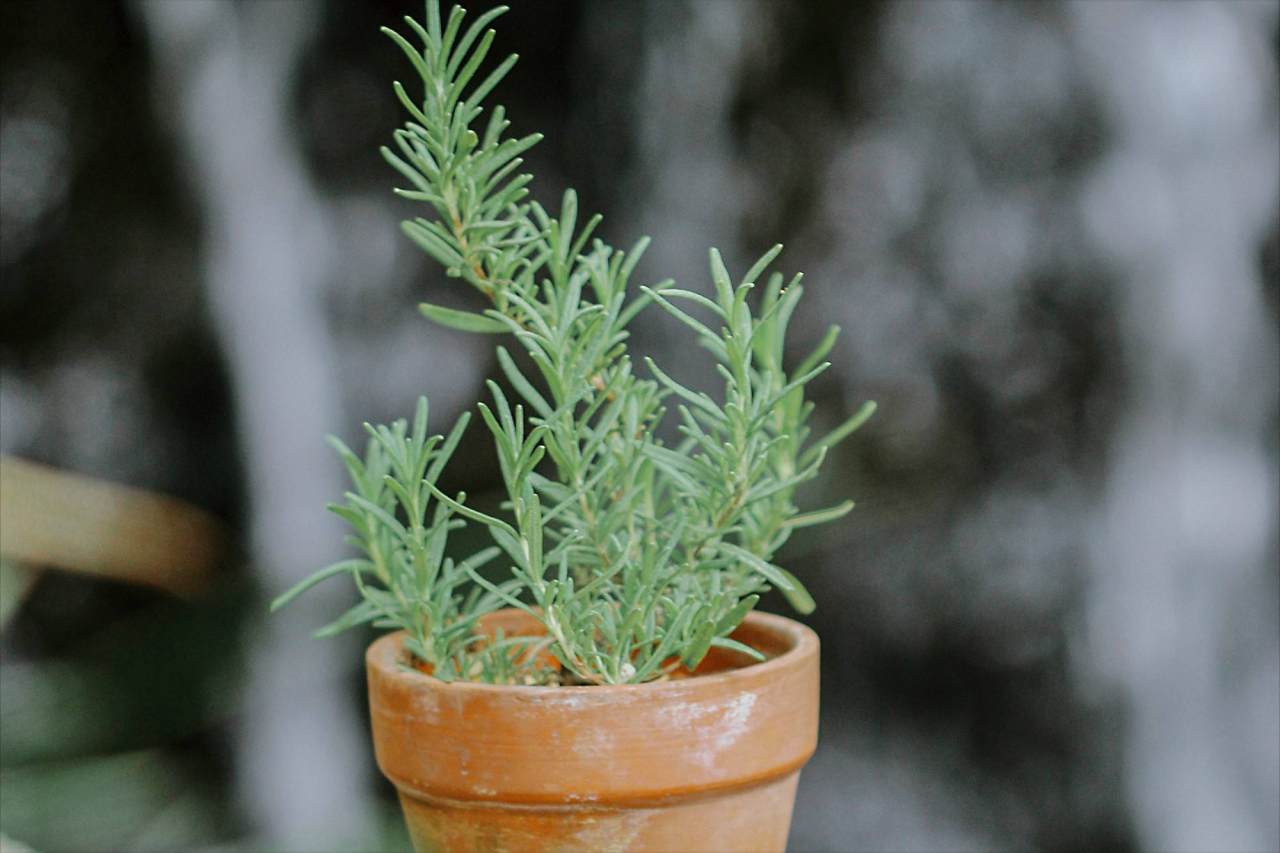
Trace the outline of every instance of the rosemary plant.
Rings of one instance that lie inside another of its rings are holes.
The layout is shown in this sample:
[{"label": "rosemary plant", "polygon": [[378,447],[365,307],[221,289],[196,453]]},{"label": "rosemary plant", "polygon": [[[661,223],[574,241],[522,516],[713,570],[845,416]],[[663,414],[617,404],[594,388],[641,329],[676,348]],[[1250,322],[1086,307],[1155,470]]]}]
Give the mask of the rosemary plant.
[{"label": "rosemary plant", "polygon": [[[355,484],[344,504],[331,506],[355,531],[348,539],[362,554],[322,570],[276,600],[273,609],[325,577],[350,573],[363,599],[319,636],[367,623],[406,631],[408,647],[437,677],[503,683],[617,684],[647,682],[699,664],[712,646],[761,655],[729,637],[769,587],[778,588],[801,614],[815,607],[800,581],[772,560],[794,529],[840,518],[854,507],[850,500],[824,511],[800,513],[792,498],[797,487],[816,476],[828,449],[856,429],[875,411],[871,402],[825,437],[810,442],[804,386],[824,370],[839,329],[832,327],[816,349],[790,372],[783,367],[785,332],[802,290],[799,275],[765,274],[782,247],[772,248],[735,281],[715,248],[710,253],[713,296],[676,288],[670,280],[631,293],[628,282],[649,240],[621,252],[593,236],[600,216],[580,222],[575,193],[566,190],[557,216],[527,198],[530,175],[518,172],[522,155],[542,136],[505,137],[509,123],[498,105],[480,127],[484,99],[517,61],[513,54],[475,82],[495,36],[487,27],[506,7],[487,11],[464,29],[464,11],[457,7],[442,21],[437,0],[427,0],[425,26],[405,18],[421,48],[387,28],[423,81],[417,99],[397,81],[393,88],[411,118],[381,153],[410,185],[397,194],[423,203],[425,215],[401,225],[409,238],[488,301],[480,313],[422,304],[426,318],[457,330],[510,337],[515,353],[498,344],[497,361],[518,398],[512,401],[490,381],[491,404],[477,406],[495,446],[507,493],[501,518],[481,512],[437,487],[438,478],[468,422],[465,414],[445,438],[427,435],[427,402],[421,399],[414,422],[372,427],[364,459],[331,437]],[[648,305],[656,305],[688,327],[716,361],[725,386],[720,399],[683,386],[648,358],[641,377],[627,352],[628,324]],[[503,605],[526,610],[546,629],[542,638],[485,636],[478,629],[479,617]],[[445,555],[448,533],[468,523],[485,525],[495,545],[457,562]],[[673,406],[682,440],[670,447],[656,436],[656,425]],[[506,581],[494,584],[477,570],[498,556],[511,567]]]}]

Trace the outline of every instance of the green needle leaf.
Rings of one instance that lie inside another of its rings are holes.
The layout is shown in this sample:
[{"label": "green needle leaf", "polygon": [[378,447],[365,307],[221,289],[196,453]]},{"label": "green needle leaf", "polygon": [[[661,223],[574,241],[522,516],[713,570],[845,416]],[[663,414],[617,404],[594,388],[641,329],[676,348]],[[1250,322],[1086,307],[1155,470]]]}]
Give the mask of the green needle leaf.
[{"label": "green needle leaf", "polygon": [[800,528],[829,522],[840,518],[848,514],[855,506],[854,501],[848,500],[836,506],[827,509],[796,515],[781,522],[785,527]]},{"label": "green needle leaf", "polygon": [[484,315],[450,309],[424,302],[419,304],[419,310],[425,317],[442,326],[467,332],[492,334],[509,332],[508,327],[504,322]]},{"label": "green needle leaf", "polygon": [[365,572],[373,575],[372,565],[365,560],[351,559],[341,561],[333,564],[312,574],[273,600],[269,608],[270,612],[274,612],[288,603],[302,593],[324,580],[339,574],[346,574],[354,572]]}]

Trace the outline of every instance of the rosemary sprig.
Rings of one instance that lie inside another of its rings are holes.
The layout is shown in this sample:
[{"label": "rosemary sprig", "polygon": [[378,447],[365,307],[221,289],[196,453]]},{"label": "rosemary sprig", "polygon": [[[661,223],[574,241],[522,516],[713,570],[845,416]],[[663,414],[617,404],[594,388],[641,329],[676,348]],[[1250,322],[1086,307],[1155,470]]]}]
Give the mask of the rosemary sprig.
[{"label": "rosemary sprig", "polygon": [[[775,245],[735,283],[717,251],[710,250],[713,296],[674,288],[670,280],[629,293],[629,280],[649,241],[645,237],[624,253],[593,237],[599,215],[580,225],[576,195],[567,189],[557,217],[526,198],[531,175],[516,173],[539,134],[504,139],[509,123],[498,105],[480,130],[484,99],[516,62],[514,54],[477,78],[495,36],[486,26],[507,9],[494,8],[463,29],[465,14],[458,6],[442,21],[437,0],[427,0],[425,26],[405,18],[420,46],[386,28],[421,77],[420,98],[393,84],[410,118],[382,154],[411,186],[396,193],[425,203],[428,214],[402,224],[411,240],[488,300],[479,313],[422,304],[427,319],[466,332],[511,335],[517,354],[497,346],[498,362],[519,399],[512,401],[491,381],[492,404],[478,407],[493,440],[507,493],[503,519],[483,513],[438,489],[437,479],[468,421],[464,415],[447,438],[426,436],[426,401],[422,400],[411,431],[405,422],[374,428],[364,461],[335,441],[356,486],[345,504],[330,507],[357,531],[350,540],[365,556],[329,566],[277,600],[277,606],[324,577],[350,572],[364,599],[321,634],[368,622],[407,631],[409,648],[439,676],[505,683],[639,683],[699,664],[713,645],[760,655],[728,638],[768,588],[778,588],[802,614],[815,605],[800,581],[771,560],[794,529],[842,517],[853,503],[801,515],[792,499],[797,486],[817,476],[827,449],[852,432],[875,410],[871,402],[825,438],[808,444],[806,385],[824,370],[838,331],[835,327],[793,372],[782,367],[787,326],[802,292],[799,276],[768,275],[758,301],[751,294],[782,248]],[[685,387],[647,358],[648,378],[638,377],[627,351],[628,323],[653,303],[691,329],[716,361],[725,384],[719,399]],[[480,637],[478,617],[502,605],[525,609],[545,627],[544,639]],[[455,565],[445,554],[448,532],[469,522],[485,525],[495,545]],[[654,433],[670,405],[677,411],[682,440],[668,448]],[[495,584],[477,570],[498,556],[511,567],[509,579]]]}]

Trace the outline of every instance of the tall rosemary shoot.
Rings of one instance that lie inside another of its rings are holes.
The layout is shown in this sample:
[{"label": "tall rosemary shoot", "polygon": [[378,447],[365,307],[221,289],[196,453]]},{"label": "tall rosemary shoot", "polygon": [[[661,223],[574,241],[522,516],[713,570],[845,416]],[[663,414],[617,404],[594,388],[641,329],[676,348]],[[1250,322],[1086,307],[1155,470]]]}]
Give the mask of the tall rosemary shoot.
[{"label": "tall rosemary shoot", "polygon": [[[790,371],[783,366],[785,331],[804,288],[769,268],[782,247],[772,248],[735,281],[715,248],[710,251],[712,296],[662,283],[632,291],[629,280],[649,240],[622,252],[594,237],[599,215],[580,223],[575,193],[568,189],[555,216],[527,197],[530,175],[518,172],[525,152],[542,136],[508,137],[504,109],[497,105],[482,122],[484,99],[516,62],[514,54],[478,78],[495,36],[487,27],[506,7],[486,11],[467,27],[458,6],[442,21],[437,0],[427,0],[425,26],[405,18],[420,47],[387,28],[421,78],[421,92],[393,85],[410,118],[382,154],[410,185],[396,193],[424,204],[424,215],[401,225],[410,239],[488,301],[479,313],[421,304],[426,318],[457,330],[507,336],[515,353],[497,344],[496,357],[517,399],[488,382],[492,402],[477,407],[493,439],[507,494],[503,518],[485,514],[436,484],[468,420],[465,414],[446,438],[426,436],[427,401],[421,400],[414,423],[372,428],[364,461],[334,439],[356,486],[334,510],[352,526],[362,556],[325,568],[276,601],[277,607],[313,583],[336,574],[351,574],[364,598],[321,635],[368,622],[407,631],[409,648],[438,676],[506,683],[616,684],[645,682],[700,663],[712,646],[761,655],[729,637],[769,587],[778,588],[802,614],[815,607],[801,583],[772,559],[794,529],[843,517],[854,504],[801,514],[792,499],[796,488],[817,475],[827,449],[857,429],[875,410],[872,402],[826,436],[810,443],[804,386],[824,370],[838,331],[833,326],[815,351]],[[687,325],[715,360],[725,388],[718,398],[684,387],[648,358],[639,376],[627,351],[628,323],[652,303]],[[525,609],[545,627],[545,638],[481,638],[478,617],[502,605]],[[445,554],[448,533],[468,522],[485,525],[495,545],[454,564]],[[656,436],[657,423],[673,407],[682,439],[670,447]],[[510,566],[509,578],[497,585],[477,572],[482,564],[500,557]]]}]

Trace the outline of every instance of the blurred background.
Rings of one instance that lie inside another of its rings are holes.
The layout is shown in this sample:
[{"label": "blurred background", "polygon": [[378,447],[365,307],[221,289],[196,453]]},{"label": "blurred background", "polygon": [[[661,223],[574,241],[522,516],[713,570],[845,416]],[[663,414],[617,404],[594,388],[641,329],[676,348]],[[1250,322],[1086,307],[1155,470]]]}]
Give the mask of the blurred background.
[{"label": "blurred background", "polygon": [[[739,272],[774,241],[787,244],[780,266],[807,273],[791,343],[805,353],[833,321],[844,328],[830,370],[813,387],[819,421],[834,424],[873,397],[880,413],[835,455],[804,501],[816,508],[851,495],[860,507],[844,522],[792,541],[781,558],[814,592],[824,650],[822,742],[800,781],[792,851],[1274,851],[1280,848],[1280,287],[1280,86],[1280,5],[1275,2],[843,2],[518,0],[500,24],[495,54],[521,53],[521,65],[495,92],[519,131],[548,134],[527,158],[544,204],[572,185],[615,246],[653,235],[638,277],[709,291],[706,248],[715,244]],[[362,635],[314,643],[308,633],[356,599],[337,581],[267,619],[269,597],[343,552],[340,524],[322,509],[345,485],[325,433],[358,440],[361,422],[406,417],[424,392],[441,430],[499,373],[489,343],[425,323],[415,303],[474,304],[396,229],[415,206],[390,194],[398,179],[376,152],[402,120],[390,83],[412,73],[380,28],[422,9],[402,0],[4,1],[0,12],[0,448],[6,456],[0,500],[0,831],[4,850],[408,850],[394,794],[373,766],[363,692]],[[634,341],[686,381],[711,387],[716,375],[680,325],[657,312]],[[501,479],[481,432],[473,429],[447,484],[496,503]]]}]

